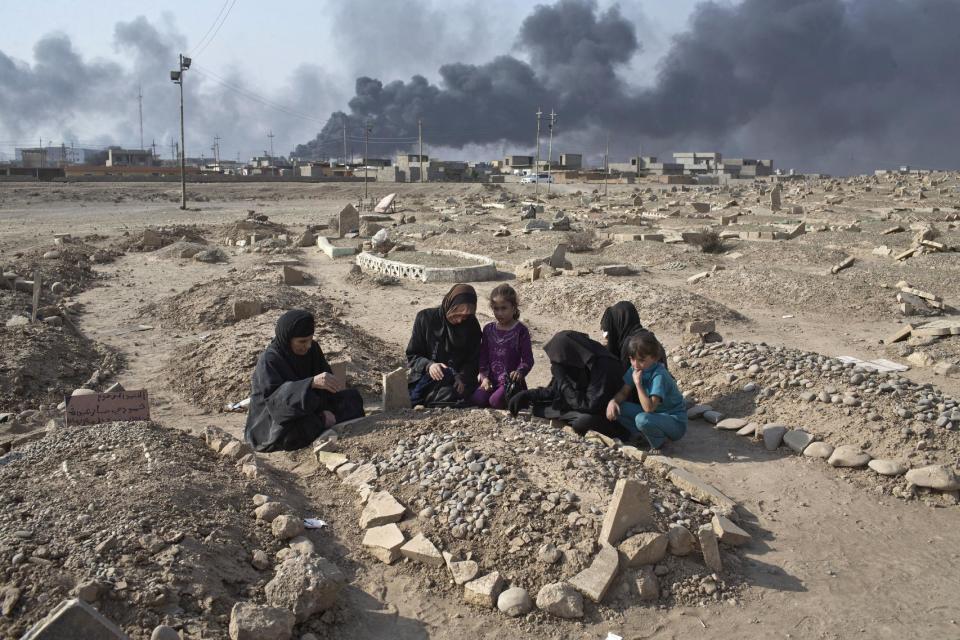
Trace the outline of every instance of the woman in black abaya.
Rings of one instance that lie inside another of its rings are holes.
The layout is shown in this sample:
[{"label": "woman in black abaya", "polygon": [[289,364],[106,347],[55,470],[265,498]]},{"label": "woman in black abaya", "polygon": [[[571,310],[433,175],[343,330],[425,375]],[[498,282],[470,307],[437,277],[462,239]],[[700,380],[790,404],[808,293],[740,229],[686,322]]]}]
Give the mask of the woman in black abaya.
[{"label": "woman in black abaya", "polygon": [[416,317],[411,337],[406,350],[407,361],[410,372],[409,388],[411,403],[415,405],[438,406],[464,405],[476,387],[482,331],[476,317],[477,295],[473,287],[465,284],[457,284],[447,293],[439,307],[421,310]]},{"label": "woman in black abaya", "polygon": [[622,373],[619,361],[601,344],[589,338],[586,334],[574,331],[560,331],[544,345],[544,350],[550,360],[552,377],[548,386],[519,393],[509,401],[510,412],[514,415],[529,405],[534,416],[550,419],[558,419],[569,424],[581,435],[592,430],[614,438],[628,439],[631,434],[621,425],[606,419],[605,410],[608,402],[623,386]]},{"label": "woman in black abaya", "polygon": [[254,373],[245,433],[246,440],[258,451],[296,450],[307,446],[333,424],[364,416],[363,399],[356,390],[344,388],[344,382],[335,377],[319,346],[313,339],[315,324],[313,315],[306,310],[291,310],[281,316],[276,325],[274,338],[258,360]]}]

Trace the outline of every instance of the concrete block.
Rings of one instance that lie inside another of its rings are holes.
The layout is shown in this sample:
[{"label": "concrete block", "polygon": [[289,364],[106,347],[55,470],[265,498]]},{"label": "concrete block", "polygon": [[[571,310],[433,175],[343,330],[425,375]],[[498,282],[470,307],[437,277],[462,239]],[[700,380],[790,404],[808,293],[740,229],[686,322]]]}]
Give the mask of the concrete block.
[{"label": "concrete block", "polygon": [[653,504],[650,495],[648,485],[632,479],[621,479],[617,482],[604,518],[599,538],[600,544],[617,545],[631,528],[638,527],[651,528],[655,525]]},{"label": "concrete block", "polygon": [[366,530],[361,545],[372,555],[379,560],[387,564],[391,564],[402,556],[400,550],[406,540],[403,533],[395,523],[390,523],[384,525],[372,527]]},{"label": "concrete block", "polygon": [[721,515],[714,515],[711,522],[714,533],[721,542],[733,546],[748,544],[751,540],[751,536],[741,528],[725,517]]},{"label": "concrete block", "polygon": [[444,565],[444,560],[441,554],[434,544],[421,533],[419,533],[400,548],[401,555],[411,560],[432,566],[440,567]]},{"label": "concrete block", "polygon": [[360,521],[361,528],[366,529],[400,521],[407,509],[400,503],[387,491],[381,491],[371,495],[361,514]]},{"label": "concrete block", "polygon": [[233,313],[235,321],[242,321],[242,320],[254,317],[263,313],[263,306],[261,302],[255,300],[253,301],[235,301],[233,307]]},{"label": "concrete block", "polygon": [[496,606],[498,597],[504,587],[504,582],[498,571],[493,571],[485,576],[467,583],[464,587],[464,599],[466,603],[488,608],[492,608]]},{"label": "concrete block", "polygon": [[698,537],[705,564],[708,568],[717,573],[722,572],[722,560],[716,535],[711,524],[705,524],[698,531]]},{"label": "concrete block", "polygon": [[570,584],[588,598],[595,602],[601,602],[617,574],[619,566],[619,554],[616,548],[609,545],[602,544],[600,550],[594,558],[590,566],[576,575],[570,580]]},{"label": "concrete block", "polygon": [[76,640],[81,638],[85,640],[128,640],[128,636],[117,626],[88,604],[78,599],[69,599],[61,602],[45,617],[28,630],[21,640]]},{"label": "concrete block", "polygon": [[383,392],[383,411],[389,411],[410,408],[411,405],[409,391],[407,370],[405,367],[401,367],[384,375],[382,380]]}]

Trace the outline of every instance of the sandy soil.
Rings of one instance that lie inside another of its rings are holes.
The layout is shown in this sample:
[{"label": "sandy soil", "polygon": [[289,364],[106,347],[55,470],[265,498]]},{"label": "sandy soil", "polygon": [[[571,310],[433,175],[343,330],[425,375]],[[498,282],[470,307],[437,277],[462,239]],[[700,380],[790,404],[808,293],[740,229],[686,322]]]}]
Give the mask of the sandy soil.
[{"label": "sandy soil", "polygon": [[[896,183],[825,181],[807,188],[786,186],[783,213],[755,212],[770,201],[749,184],[734,192],[640,192],[646,213],[680,210],[681,216],[633,223],[635,186],[612,186],[606,199],[581,186],[557,184],[540,217],[551,220],[559,208],[574,218],[574,231],[522,234],[518,202],[532,197],[533,188],[493,188],[476,185],[377,185],[372,196],[398,191],[398,207],[417,222],[393,227],[390,233],[423,249],[451,248],[489,255],[506,274],[528,259],[549,256],[555,245],[588,228],[594,251],[566,254],[574,269],[627,263],[639,271],[630,277],[560,275],[519,285],[523,314],[541,359],[530,377],[534,385],[549,378],[539,347],[556,331],[567,327],[597,334],[602,307],[629,298],[674,354],[682,348],[684,320],[714,318],[724,339],[780,346],[829,356],[886,357],[905,363],[906,350],[879,342],[911,319],[899,315],[895,284],[901,280],[944,297],[948,307],[959,305],[960,253],[928,253],[900,263],[871,251],[883,243],[898,253],[912,245],[911,222],[935,224],[945,245],[960,246],[960,230],[944,216],[956,212],[956,176],[944,176],[921,200],[893,196]],[[443,574],[405,563],[389,567],[366,556],[358,542],[355,499],[312,460],[309,451],[265,456],[272,490],[295,496],[297,506],[330,519],[331,529],[311,535],[323,553],[343,567],[351,582],[334,623],[309,629],[323,637],[461,638],[605,638],[608,631],[627,638],[848,638],[959,637],[960,603],[954,592],[960,578],[960,508],[941,498],[899,499],[859,471],[843,471],[783,450],[768,452],[750,441],[693,420],[687,436],[668,452],[739,503],[742,523],[754,541],[736,552],[726,549],[731,597],[711,602],[665,598],[657,606],[631,602],[627,578],[617,578],[608,604],[589,605],[583,622],[562,622],[537,613],[515,620],[467,606]],[[90,362],[48,369],[28,390],[4,389],[2,412],[36,408],[81,383],[101,365],[95,355],[116,351],[125,369],[107,372],[98,387],[117,379],[128,389],[150,389],[153,419],[165,427],[197,434],[210,425],[241,436],[244,415],[217,411],[224,400],[240,400],[257,351],[269,340],[273,315],[288,302],[309,306],[326,316],[320,344],[334,356],[351,358],[350,373],[370,401],[376,401],[378,375],[397,366],[417,310],[437,304],[448,286],[402,281],[390,287],[350,276],[350,259],[330,260],[313,246],[291,253],[313,280],[301,287],[274,286],[281,267],[266,265],[277,254],[241,252],[226,245],[227,263],[211,264],[135,250],[145,227],[170,228],[165,241],[238,238],[237,225],[253,209],[294,236],[310,225],[325,224],[348,202],[357,202],[358,188],[351,185],[196,185],[189,190],[202,199],[185,212],[176,208],[176,190],[154,185],[24,185],[0,184],[0,265],[16,270],[51,248],[53,233],[69,233],[95,247],[131,250],[111,261],[61,275],[77,292],[44,300],[49,304],[80,303],[67,345]],[[794,218],[808,223],[808,233],[790,241],[725,240],[723,253],[706,254],[685,243],[629,242],[600,247],[608,231],[677,234],[718,220],[686,218],[691,200],[726,203],[759,228]],[[830,434],[870,427],[825,407],[810,411],[788,394],[756,404],[721,406],[732,415],[758,407]],[[345,434],[344,449],[389,457],[396,439],[443,427],[415,414],[381,435]],[[234,323],[226,308],[234,298],[252,295],[272,303],[263,317]],[[935,375],[932,368],[911,368],[903,377],[960,398],[960,379]],[[445,415],[442,420],[462,420],[478,446],[493,446],[485,411]],[[941,361],[957,363],[959,336],[907,349],[928,351]],[[721,374],[720,365],[706,357],[678,375],[685,381]],[[1,290],[5,317],[30,309],[27,295]],[[734,394],[719,378],[695,392],[700,400],[721,400]],[[948,440],[933,453],[956,467],[958,431],[936,434]],[[0,327],[5,343],[35,344],[24,329]],[[885,453],[913,452],[915,442],[880,439]],[[540,582],[519,563],[509,568],[516,580],[532,589]],[[498,540],[477,552],[492,562],[503,552]],[[129,632],[157,620],[152,615],[124,620]],[[829,267],[855,256],[854,266],[834,275]],[[13,362],[3,354],[3,378],[30,355]],[[480,209],[480,202],[507,201],[507,209]],[[197,627],[185,624],[184,637],[207,637]],[[711,276],[693,285],[686,278],[716,268]],[[39,428],[54,414],[22,419]],[[8,562],[14,545],[0,548],[0,564]],[[906,232],[882,236],[882,231],[899,223]],[[498,282],[476,283],[482,297]],[[0,577],[8,582],[20,574],[5,567]],[[511,229],[510,237],[492,236],[502,224]],[[802,217],[787,212],[792,204],[805,207]],[[859,233],[837,229],[859,221]],[[493,319],[481,304],[481,323]]]}]

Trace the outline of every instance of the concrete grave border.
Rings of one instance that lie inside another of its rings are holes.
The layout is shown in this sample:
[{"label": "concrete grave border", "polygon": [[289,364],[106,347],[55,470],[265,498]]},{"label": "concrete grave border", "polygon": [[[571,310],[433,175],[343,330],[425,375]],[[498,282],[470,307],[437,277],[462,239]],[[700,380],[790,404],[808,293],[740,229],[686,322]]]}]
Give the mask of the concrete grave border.
[{"label": "concrete grave border", "polygon": [[427,251],[428,254],[453,256],[480,263],[473,266],[448,268],[434,267],[428,267],[421,265],[390,260],[367,252],[361,252],[356,259],[356,264],[365,270],[389,275],[394,277],[418,280],[425,282],[460,282],[483,281],[496,279],[498,272],[494,261],[488,257],[455,250],[438,250]]}]

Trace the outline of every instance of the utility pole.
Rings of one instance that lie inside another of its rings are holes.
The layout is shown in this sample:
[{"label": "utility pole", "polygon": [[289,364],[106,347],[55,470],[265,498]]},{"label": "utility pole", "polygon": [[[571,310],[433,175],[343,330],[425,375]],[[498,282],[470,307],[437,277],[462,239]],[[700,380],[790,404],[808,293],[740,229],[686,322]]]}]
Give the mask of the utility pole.
[{"label": "utility pole", "polygon": [[179,53],[179,70],[175,70],[171,72],[171,80],[179,85],[180,93],[180,109],[181,139],[179,151],[180,156],[181,190],[181,209],[186,211],[187,207],[186,181],[185,174],[186,161],[185,140],[184,111],[183,86],[183,78],[185,70],[189,69],[191,63],[191,59]]},{"label": "utility pole", "polygon": [[347,130],[346,117],[344,117],[342,122],[343,144],[343,163],[346,170],[348,164],[347,153]]},{"label": "utility pole", "polygon": [[552,142],[554,130],[554,127],[557,115],[552,108],[550,115],[549,132],[548,155],[548,170],[547,193],[548,195],[550,193],[552,178]]},{"label": "utility pole", "polygon": [[171,159],[175,162],[177,158],[175,148],[176,150],[175,143],[171,137],[170,142]]},{"label": "utility pole", "polygon": [[143,128],[143,124],[142,101],[143,96],[142,93],[142,85],[138,83],[138,100],[139,122],[140,144],[140,149],[144,151]]},{"label": "utility pole", "polygon": [[606,148],[604,156],[604,196],[607,197],[608,193],[609,162],[609,132],[607,132],[606,139]]},{"label": "utility pole", "polygon": [[536,135],[536,148],[534,174],[535,196],[537,196],[539,192],[539,174],[540,152],[540,128],[542,111],[538,106],[538,110],[536,113],[537,118]]},{"label": "utility pole", "polygon": [[155,141],[155,139],[153,139],[151,144],[152,152],[151,156],[152,160],[156,160],[156,149],[157,145]]},{"label": "utility pole", "polygon": [[369,120],[365,125],[365,134],[364,161],[364,199],[368,199],[368,153],[369,135],[371,131],[371,126]]},{"label": "utility pole", "polygon": [[275,137],[271,130],[268,135],[267,137],[269,138],[270,142],[270,154],[269,158],[272,165],[273,162],[273,156],[274,152],[273,145],[273,138]]},{"label": "utility pole", "polygon": [[423,148],[422,125],[422,119],[418,119],[418,127],[419,149],[418,164],[420,171],[419,180],[421,183],[424,182],[423,168]]},{"label": "utility pole", "polygon": [[213,150],[218,170],[220,169],[220,149],[219,142],[221,139],[219,135],[215,135],[214,140],[214,144],[212,150]]}]

